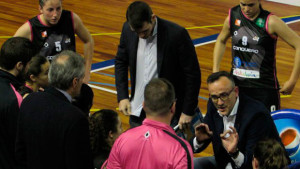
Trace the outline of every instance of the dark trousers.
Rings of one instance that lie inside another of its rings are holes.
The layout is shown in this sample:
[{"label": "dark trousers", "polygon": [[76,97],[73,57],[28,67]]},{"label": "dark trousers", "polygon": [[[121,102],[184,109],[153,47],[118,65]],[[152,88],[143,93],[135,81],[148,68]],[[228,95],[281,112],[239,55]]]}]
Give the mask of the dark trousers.
[{"label": "dark trousers", "polygon": [[262,102],[270,112],[272,112],[280,109],[280,95],[278,90],[277,89],[259,88],[251,88],[239,87],[239,92],[248,96],[254,99]]},{"label": "dark trousers", "polygon": [[195,158],[193,159],[194,163],[194,168],[197,169],[217,169],[219,168],[217,164],[214,156],[209,156],[211,157],[203,157]]},{"label": "dark trousers", "polygon": [[142,125],[143,120],[146,118],[146,115],[144,110],[142,109],[141,113],[139,117],[132,115],[130,115],[129,119],[129,123],[131,128],[137,127],[141,125]]}]

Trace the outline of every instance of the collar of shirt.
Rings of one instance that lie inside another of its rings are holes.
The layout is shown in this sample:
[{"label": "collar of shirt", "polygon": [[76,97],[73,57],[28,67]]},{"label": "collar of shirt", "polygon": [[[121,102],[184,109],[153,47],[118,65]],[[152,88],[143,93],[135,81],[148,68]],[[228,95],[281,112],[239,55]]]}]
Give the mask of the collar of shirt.
[{"label": "collar of shirt", "polygon": [[157,19],[156,17],[154,29],[152,35],[153,36],[157,35],[157,30],[158,24]]},{"label": "collar of shirt", "polygon": [[[232,110],[228,116],[228,117],[233,116],[235,116],[237,113],[239,102],[239,98],[238,96],[235,104]],[[218,110],[219,115],[222,117],[226,116],[221,114],[220,114]]]},{"label": "collar of shirt", "polygon": [[62,93],[63,95],[64,93],[64,95],[68,100],[70,103],[72,100],[72,98],[70,94],[63,90],[56,88],[56,89]]},{"label": "collar of shirt", "polygon": [[143,122],[143,125],[146,125],[156,128],[163,130],[169,131],[171,133],[176,135],[175,131],[173,130],[171,126],[161,122],[152,120],[146,118]]}]

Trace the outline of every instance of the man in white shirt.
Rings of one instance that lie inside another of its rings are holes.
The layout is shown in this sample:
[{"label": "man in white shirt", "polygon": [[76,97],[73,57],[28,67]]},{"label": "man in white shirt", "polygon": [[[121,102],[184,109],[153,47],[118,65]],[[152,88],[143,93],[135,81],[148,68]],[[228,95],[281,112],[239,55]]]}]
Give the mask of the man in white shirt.
[{"label": "man in white shirt", "polygon": [[[147,3],[140,1],[135,1],[129,5],[126,15],[128,21],[124,23],[115,62],[116,86],[119,105],[119,109],[126,115],[130,115],[130,121],[131,127],[137,126],[141,124],[145,117],[145,113],[142,109],[143,96],[143,92],[146,85],[150,80],[157,77],[166,79],[170,81],[174,87],[177,100],[176,108],[176,112],[171,124],[173,126],[178,124],[188,124],[192,119],[198,104],[198,97],[201,80],[200,68],[194,46],[190,37],[186,29],[176,24],[158,17],[153,13],[151,8]],[[128,86],[128,69],[130,73],[131,93],[131,97],[129,97]]]},{"label": "man in white shirt", "polygon": [[195,168],[199,169],[206,168],[220,168],[224,169],[239,168],[252,168],[251,163],[253,155],[253,146],[260,140],[266,137],[275,139],[280,142],[280,139],[277,130],[268,110],[266,108],[262,103],[244,95],[239,95],[239,90],[232,77],[228,72],[222,71],[210,75],[207,80],[210,97],[208,104],[207,113],[204,119],[204,122],[196,126],[195,134],[196,136],[193,141],[194,152],[199,152],[205,149],[210,142],[213,144],[214,156],[208,157],[201,157],[194,160]]}]

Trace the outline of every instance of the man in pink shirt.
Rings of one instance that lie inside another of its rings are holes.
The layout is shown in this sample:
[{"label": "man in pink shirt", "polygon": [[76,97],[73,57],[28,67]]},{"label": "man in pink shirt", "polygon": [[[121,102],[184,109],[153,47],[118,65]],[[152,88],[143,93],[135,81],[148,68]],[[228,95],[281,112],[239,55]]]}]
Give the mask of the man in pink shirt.
[{"label": "man in pink shirt", "polygon": [[125,132],[115,141],[108,160],[106,168],[109,169],[140,169],[138,168],[147,169],[152,169],[156,168],[163,169],[193,169],[193,159],[192,161],[193,154],[189,143],[177,136],[173,129],[170,127],[170,123],[175,111],[175,106],[176,102],[174,88],[170,82],[165,79],[160,79],[154,78],[145,86],[143,108],[146,113],[146,118],[141,126],[129,130]]}]

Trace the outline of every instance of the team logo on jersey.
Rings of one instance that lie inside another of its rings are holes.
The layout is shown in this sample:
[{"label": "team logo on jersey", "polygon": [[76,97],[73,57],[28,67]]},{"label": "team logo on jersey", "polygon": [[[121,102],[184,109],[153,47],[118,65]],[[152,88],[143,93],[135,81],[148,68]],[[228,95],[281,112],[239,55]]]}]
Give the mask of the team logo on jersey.
[{"label": "team logo on jersey", "polygon": [[263,18],[258,18],[256,22],[256,25],[261,28],[264,27],[265,23],[265,20],[261,19]]},{"label": "team logo on jersey", "polygon": [[41,35],[43,38],[47,37],[47,31],[43,31],[41,34]]},{"label": "team logo on jersey", "polygon": [[240,58],[236,56],[237,57],[233,57],[235,58],[233,59],[235,67],[238,68],[240,67],[242,62],[241,62]]},{"label": "team logo on jersey", "polygon": [[236,26],[240,26],[241,22],[241,20],[237,19],[236,18],[235,23]]},{"label": "team logo on jersey", "polygon": [[253,41],[257,41],[258,42],[259,41],[259,37],[258,36],[254,36],[253,39]]},{"label": "team logo on jersey", "polygon": [[234,35],[237,36],[238,34],[238,32],[236,31],[234,31]]},{"label": "team logo on jersey", "polygon": [[144,135],[144,136],[146,140],[149,136],[150,138],[150,132],[148,130]]},{"label": "team logo on jersey", "polygon": [[71,41],[70,37],[69,39],[68,37],[65,41],[65,43],[70,43]]},{"label": "team logo on jersey", "polygon": [[44,42],[44,47],[48,48],[49,46],[50,45],[46,42],[45,44]]}]

